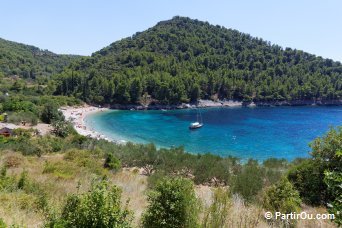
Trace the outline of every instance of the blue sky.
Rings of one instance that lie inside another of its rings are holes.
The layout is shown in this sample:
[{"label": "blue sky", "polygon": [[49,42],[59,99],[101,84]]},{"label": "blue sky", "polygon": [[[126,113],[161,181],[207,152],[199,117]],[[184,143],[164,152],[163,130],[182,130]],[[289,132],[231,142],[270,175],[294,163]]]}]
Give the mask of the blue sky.
[{"label": "blue sky", "polygon": [[268,0],[242,0],[238,1],[222,0],[120,0],[113,1],[107,0],[24,0],[0,0],[0,37],[6,39],[33,45],[59,53],[89,55],[115,41],[154,26],[158,21],[170,19],[176,15],[185,16],[245,32],[283,46],[299,49],[324,57],[342,61],[342,0],[288,0],[284,1]]}]

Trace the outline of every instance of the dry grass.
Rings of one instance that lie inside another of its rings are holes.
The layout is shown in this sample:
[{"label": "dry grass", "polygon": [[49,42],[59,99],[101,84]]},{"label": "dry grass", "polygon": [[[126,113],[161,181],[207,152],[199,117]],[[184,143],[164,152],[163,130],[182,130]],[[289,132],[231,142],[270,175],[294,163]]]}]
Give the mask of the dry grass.
[{"label": "dry grass", "polygon": [[6,224],[16,224],[22,227],[39,227],[43,225],[43,216],[38,213],[35,209],[36,207],[35,202],[35,198],[31,195],[26,194],[22,192],[16,192],[12,193],[0,193],[0,200],[1,204],[0,207],[0,216]]},{"label": "dry grass", "polygon": [[[28,178],[39,185],[39,188],[46,192],[49,204],[60,210],[67,196],[78,191],[83,192],[88,190],[94,178],[99,176],[106,175],[111,182],[122,189],[122,201],[123,205],[129,200],[128,208],[134,212],[134,226],[139,226],[140,222],[141,216],[147,205],[146,197],[147,185],[147,177],[143,175],[138,171],[133,169],[123,169],[116,173],[108,171],[102,167],[103,161],[97,158],[93,161],[91,157],[87,160],[79,159],[76,161],[70,158],[66,159],[61,154],[47,155],[39,158],[35,157],[23,156],[20,154],[8,151],[0,153],[0,166],[6,165],[8,168],[8,175],[19,177],[24,170],[28,173]],[[42,227],[45,218],[37,208],[37,195],[23,191],[16,191],[14,192],[0,192],[0,216],[8,225],[15,224],[25,227]],[[247,205],[237,196],[232,197],[232,204],[226,217],[225,227],[271,227],[264,218],[264,212],[261,208],[251,205]],[[208,208],[212,202],[213,192],[214,188],[206,186],[196,186],[195,190],[197,196],[201,201],[204,209]],[[297,227],[336,227],[334,224],[326,220],[302,220],[297,223]],[[305,206],[304,210],[310,213],[326,213],[325,208],[314,208]]]},{"label": "dry grass", "polygon": [[134,217],[133,224],[139,225],[142,214],[147,205],[146,199],[147,181],[147,177],[139,174],[130,170],[125,169],[112,176],[111,181],[122,189],[122,202],[124,203],[129,199],[129,204],[128,208],[134,212]]},{"label": "dry grass", "polygon": [[[18,178],[23,171],[27,172],[28,178],[38,184],[47,193],[49,204],[54,206],[54,208],[60,209],[64,203],[67,195],[78,192],[84,192],[88,190],[94,178],[104,175],[108,176],[112,183],[118,186],[122,189],[122,200],[124,206],[127,200],[129,202],[128,208],[134,212],[134,224],[139,225],[141,215],[146,205],[146,199],[147,177],[131,170],[124,169],[120,172],[114,173],[108,171],[102,167],[102,160],[98,159],[96,160],[76,162],[74,160],[66,159],[60,154],[50,155],[39,157],[25,157],[18,153],[9,151],[0,153],[0,166],[4,165],[8,167],[7,174]],[[42,226],[44,217],[39,211],[34,209],[37,196],[20,192],[10,193],[0,192],[0,217],[3,218],[6,224],[17,224],[21,226],[33,227]],[[6,165],[10,162],[11,165]]]}]

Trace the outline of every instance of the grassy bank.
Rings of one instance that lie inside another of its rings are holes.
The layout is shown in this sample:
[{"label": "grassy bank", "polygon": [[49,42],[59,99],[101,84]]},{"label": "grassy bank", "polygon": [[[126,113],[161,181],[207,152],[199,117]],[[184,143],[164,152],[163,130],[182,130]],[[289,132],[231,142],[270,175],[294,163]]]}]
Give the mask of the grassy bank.
[{"label": "grassy bank", "polygon": [[[219,215],[225,227],[263,227],[272,222],[264,219],[264,212],[270,207],[274,209],[274,204],[265,205],[265,196],[274,197],[270,189],[278,189],[283,187],[279,181],[287,177],[292,181],[284,184],[298,194],[298,205],[292,205],[294,209],[309,212],[314,214],[327,212],[324,206],[326,202],[333,202],[333,196],[319,198],[322,202],[311,202],[302,191],[309,191],[312,195],[316,190],[299,184],[309,183],[322,187],[324,183],[317,183],[312,176],[308,183],[303,179],[307,178],[302,171],[303,167],[307,169],[312,159],[299,159],[290,163],[285,160],[268,159],[261,164],[253,160],[243,164],[236,158],[223,158],[209,154],[203,155],[194,155],[185,153],[182,148],[166,149],[157,150],[153,145],[118,145],[101,140],[100,141],[73,134],[63,138],[52,135],[44,136],[32,136],[29,132],[19,131],[16,136],[8,138],[2,138],[0,145],[1,166],[0,195],[1,200],[0,211],[0,216],[7,225],[15,224],[22,226],[42,226],[51,220],[51,216],[61,216],[62,210],[70,195],[74,194],[79,195],[88,192],[92,184],[105,179],[111,185],[115,185],[122,189],[121,202],[123,208],[128,203],[128,208],[133,214],[132,227],[140,226],[142,215],[150,204],[147,200],[147,196],[150,190],[155,188],[165,177],[169,178],[180,177],[189,180],[195,184],[196,197],[200,203],[199,221],[205,227],[211,227],[215,213]],[[321,152],[326,150],[321,145],[328,145],[329,138],[336,143],[332,150],[340,148],[340,138],[341,132],[332,131],[319,142]],[[315,227],[321,225],[334,227],[333,223],[327,220],[316,221],[300,220],[293,224],[297,226]],[[224,201],[226,211],[212,211],[216,206]],[[314,153],[320,150],[313,145]],[[341,160],[335,160],[337,168]],[[219,195],[218,191],[224,191]],[[297,181],[296,177],[302,180]],[[332,163],[330,168],[334,167]]]}]

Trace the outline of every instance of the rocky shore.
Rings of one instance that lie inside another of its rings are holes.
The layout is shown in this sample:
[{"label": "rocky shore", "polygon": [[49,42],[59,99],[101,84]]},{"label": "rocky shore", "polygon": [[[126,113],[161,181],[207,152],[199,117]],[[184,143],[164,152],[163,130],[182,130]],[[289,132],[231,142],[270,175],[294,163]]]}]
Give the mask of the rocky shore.
[{"label": "rocky shore", "polygon": [[239,107],[243,106],[247,107],[260,106],[309,106],[318,105],[327,106],[331,105],[334,106],[338,105],[342,105],[342,100],[304,100],[282,101],[266,101],[250,102],[246,102],[230,100],[220,100],[216,101],[206,100],[199,100],[197,104],[194,103],[190,104],[185,103],[174,105],[152,104],[148,106],[130,104],[126,105],[120,104],[109,105],[108,107],[112,109],[127,110],[159,110],[166,109],[164,110],[176,109],[199,108],[222,107]]}]

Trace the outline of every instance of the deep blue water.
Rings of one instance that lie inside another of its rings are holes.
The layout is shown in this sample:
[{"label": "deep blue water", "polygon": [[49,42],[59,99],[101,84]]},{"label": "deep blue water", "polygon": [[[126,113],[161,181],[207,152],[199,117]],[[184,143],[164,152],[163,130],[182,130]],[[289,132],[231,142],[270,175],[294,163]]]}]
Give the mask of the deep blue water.
[{"label": "deep blue water", "polygon": [[188,125],[196,119],[196,110],[149,111],[109,111],[92,115],[85,118],[88,126],[112,139],[130,141],[138,143],[154,143],[159,147],[183,146],[187,152],[202,153],[208,152],[223,156],[235,156],[244,159],[251,158],[262,160],[272,157],[291,160],[298,157],[307,157],[310,150],[308,145],[312,140],[328,131],[330,126],[342,125],[342,106],[326,107],[302,107],[259,107],[249,108],[245,107],[229,108],[213,108],[201,110],[204,124],[202,128],[195,130],[188,130]]}]

